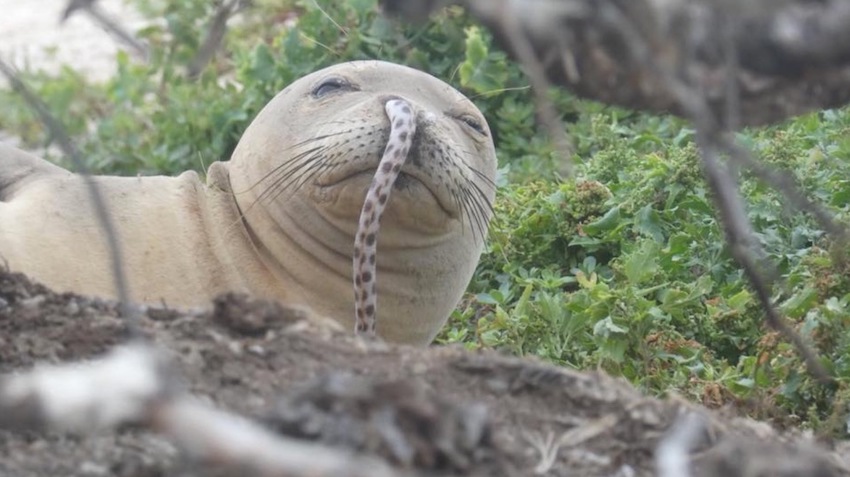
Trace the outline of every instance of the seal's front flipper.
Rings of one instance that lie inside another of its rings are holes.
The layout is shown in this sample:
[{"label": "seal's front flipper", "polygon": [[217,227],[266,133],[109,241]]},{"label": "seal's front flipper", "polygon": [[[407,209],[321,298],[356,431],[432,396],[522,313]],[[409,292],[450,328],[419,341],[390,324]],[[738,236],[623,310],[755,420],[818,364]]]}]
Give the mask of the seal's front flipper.
[{"label": "seal's front flipper", "polygon": [[9,201],[17,190],[32,180],[46,175],[65,174],[71,174],[64,169],[36,156],[16,148],[0,143],[0,201]]}]

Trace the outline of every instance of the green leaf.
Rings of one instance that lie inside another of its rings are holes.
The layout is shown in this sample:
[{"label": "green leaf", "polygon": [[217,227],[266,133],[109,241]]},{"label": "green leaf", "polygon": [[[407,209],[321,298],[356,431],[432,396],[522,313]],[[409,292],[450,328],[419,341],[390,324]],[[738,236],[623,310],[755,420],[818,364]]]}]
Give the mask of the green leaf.
[{"label": "green leaf", "polygon": [[613,230],[616,227],[621,223],[620,206],[614,206],[599,219],[593,222],[587,224],[582,227],[582,230],[587,233],[593,235],[601,232]]},{"label": "green leaf", "polygon": [[252,60],[249,70],[249,74],[253,80],[260,81],[271,81],[275,74],[275,61],[270,49],[266,44],[260,44],[255,49],[253,53]]},{"label": "green leaf", "polygon": [[482,30],[476,26],[471,26],[465,29],[466,35],[466,53],[465,60],[461,65],[459,71],[462,86],[478,93],[487,93],[504,89],[507,79],[507,72],[505,60],[497,54],[490,53],[488,49],[488,42],[484,39]]},{"label": "green leaf", "polygon": [[661,246],[656,242],[645,240],[641,243],[638,249],[632,252],[626,256],[623,262],[623,271],[629,283],[633,285],[637,285],[654,276],[658,268],[658,253]]},{"label": "green leaf", "polygon": [[528,284],[525,288],[517,303],[515,307],[515,313],[519,315],[527,315],[529,312],[529,303],[533,289],[533,284]]},{"label": "green leaf", "polygon": [[640,233],[651,237],[658,242],[663,242],[665,239],[662,227],[662,223],[659,214],[653,209],[651,205],[646,205],[638,211],[635,217],[635,228]]},{"label": "green leaf", "polygon": [[794,294],[787,300],[781,304],[781,310],[790,318],[796,319],[802,317],[813,307],[818,303],[818,295],[816,290],[810,287],[807,287]]},{"label": "green leaf", "polygon": [[727,304],[732,308],[742,313],[748,305],[752,302],[752,296],[749,291],[745,290],[741,290],[741,291],[727,299]]},{"label": "green leaf", "polygon": [[617,325],[613,322],[612,318],[609,316],[597,322],[594,327],[594,334],[605,337],[609,336],[613,333],[626,333],[628,329]]}]

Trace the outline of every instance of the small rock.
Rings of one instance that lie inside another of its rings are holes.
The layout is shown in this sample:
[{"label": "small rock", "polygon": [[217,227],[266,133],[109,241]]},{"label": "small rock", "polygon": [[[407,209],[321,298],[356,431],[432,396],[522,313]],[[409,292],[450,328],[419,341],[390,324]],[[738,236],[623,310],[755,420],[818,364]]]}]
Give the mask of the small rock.
[{"label": "small rock", "polygon": [[509,391],[509,385],[504,379],[494,378],[486,381],[486,386],[492,393],[497,394],[503,394]]},{"label": "small rock", "polygon": [[75,301],[71,301],[65,306],[64,313],[69,316],[74,316],[78,315],[80,311],[80,307],[78,303]]},{"label": "small rock", "polygon": [[263,357],[266,356],[267,353],[264,347],[260,345],[254,344],[247,346],[247,351],[252,354]]},{"label": "small rock", "polygon": [[37,308],[46,302],[46,295],[38,295],[33,297],[25,299],[20,301],[20,306],[24,309],[28,310],[32,310]]},{"label": "small rock", "polygon": [[85,461],[80,464],[80,470],[81,474],[86,475],[90,475],[105,476],[109,475],[109,469],[102,465],[89,461]]}]

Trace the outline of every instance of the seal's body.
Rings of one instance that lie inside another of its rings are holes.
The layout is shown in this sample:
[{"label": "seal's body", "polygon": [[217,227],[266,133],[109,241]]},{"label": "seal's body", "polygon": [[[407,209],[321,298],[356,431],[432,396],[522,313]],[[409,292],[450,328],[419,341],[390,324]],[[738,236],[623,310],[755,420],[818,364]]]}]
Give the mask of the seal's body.
[{"label": "seal's body", "polygon": [[[123,246],[125,268],[128,274],[133,299],[143,302],[173,306],[205,305],[214,296],[229,290],[251,292],[266,296],[275,294],[258,287],[270,283],[270,274],[261,268],[240,265],[254,261],[256,257],[243,227],[225,227],[241,221],[230,191],[217,186],[215,177],[209,176],[209,186],[202,183],[194,171],[175,177],[96,177],[95,181],[106,202]],[[20,164],[27,160],[34,166],[32,172],[14,188],[0,189],[0,256],[13,271],[21,271],[58,290],[108,297],[115,297],[114,282],[106,239],[82,177],[59,168],[39,168],[41,159],[0,144],[0,159],[18,156]],[[223,186],[227,186],[226,177],[219,176]]]},{"label": "seal's body", "polygon": [[[381,218],[380,251],[377,258],[380,336],[392,341],[420,344],[430,343],[458,301],[477,264],[494,194],[495,154],[487,126],[479,111],[461,94],[434,77],[402,66],[371,61],[341,64],[304,77],[283,90],[263,109],[244,133],[230,161],[212,164],[204,184],[193,171],[174,177],[96,177],[96,181],[107,202],[121,240],[131,296],[136,301],[173,306],[206,306],[212,297],[226,291],[246,291],[258,296],[308,306],[351,327],[354,305],[351,280],[354,239],[364,198],[391,131],[383,106],[392,98],[403,98],[415,110],[417,132],[408,157],[394,186],[394,192]],[[13,148],[0,146],[0,255],[13,271],[21,271],[56,289],[108,297],[115,295],[107,245],[83,178]]]}]

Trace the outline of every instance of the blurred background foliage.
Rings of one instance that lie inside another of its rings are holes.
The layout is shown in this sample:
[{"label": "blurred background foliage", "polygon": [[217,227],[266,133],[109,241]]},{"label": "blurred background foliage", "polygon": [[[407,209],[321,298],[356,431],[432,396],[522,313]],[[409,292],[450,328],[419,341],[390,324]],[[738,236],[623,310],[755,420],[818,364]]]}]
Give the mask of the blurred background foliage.
[{"label": "blurred background foliage", "polygon": [[[120,174],[172,174],[227,159],[248,122],[275,93],[297,78],[325,66],[348,60],[379,59],[402,63],[428,72],[459,88],[479,106],[493,128],[500,165],[499,190],[486,250],[468,292],[437,341],[474,348],[493,348],[584,369],[601,368],[655,394],[674,392],[711,407],[729,406],[778,424],[810,426],[839,436],[847,430],[836,424],[845,411],[846,389],[850,371],[850,268],[847,250],[838,250],[811,218],[790,213],[780,196],[752,177],[743,177],[752,219],[776,278],[775,301],[805,339],[814,344],[838,379],[838,386],[826,388],[813,384],[791,346],[763,326],[763,314],[726,249],[698,164],[692,133],[686,123],[674,117],[646,115],[579,100],[560,90],[550,92],[575,147],[574,157],[558,158],[536,121],[532,96],[524,75],[460,9],[448,9],[426,25],[402,25],[380,15],[375,0],[259,1],[238,16],[214,60],[194,79],[186,73],[213,16],[216,2],[135,0],[152,25],[137,34],[151,46],[151,61],[141,64],[119,53],[117,73],[106,83],[92,84],[68,66],[56,76],[30,71],[23,75],[67,128],[96,172]],[[802,187],[847,222],[850,197],[850,111],[830,110],[804,116],[781,125],[742,133],[741,138],[766,162],[790,170]],[[0,128],[21,138],[26,147],[44,148],[52,142],[19,97],[0,90]],[[563,179],[564,160],[574,161],[577,176]]]}]

